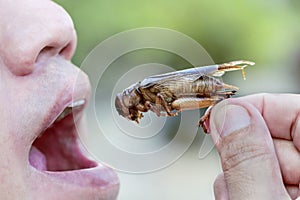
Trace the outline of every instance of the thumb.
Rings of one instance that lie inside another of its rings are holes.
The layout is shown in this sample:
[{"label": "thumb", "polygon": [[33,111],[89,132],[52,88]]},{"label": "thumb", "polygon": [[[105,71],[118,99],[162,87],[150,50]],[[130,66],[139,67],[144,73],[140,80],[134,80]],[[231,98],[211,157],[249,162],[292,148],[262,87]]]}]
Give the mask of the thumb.
[{"label": "thumb", "polygon": [[230,200],[239,199],[289,199],[288,193],[286,192],[281,175],[279,164],[276,155],[270,133],[262,116],[254,106],[248,103],[239,101],[239,99],[228,99],[218,104],[213,108],[210,119],[210,127],[211,133],[221,159],[222,166]]}]

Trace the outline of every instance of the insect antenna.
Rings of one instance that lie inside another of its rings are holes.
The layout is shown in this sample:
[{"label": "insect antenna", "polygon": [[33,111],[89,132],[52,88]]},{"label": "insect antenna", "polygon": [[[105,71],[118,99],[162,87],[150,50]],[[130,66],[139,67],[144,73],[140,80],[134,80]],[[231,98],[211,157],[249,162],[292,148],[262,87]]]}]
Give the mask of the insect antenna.
[{"label": "insect antenna", "polygon": [[243,65],[241,69],[242,75],[244,80],[246,80],[246,74],[244,68],[248,65],[244,65],[244,67]]},{"label": "insect antenna", "polygon": [[226,63],[219,65],[218,69],[219,73],[221,71],[227,72],[225,71],[230,71],[241,70],[242,72],[243,79],[246,80],[246,74],[244,69],[245,67],[254,65],[256,63],[249,61],[241,60],[239,61],[234,61],[227,63]]}]

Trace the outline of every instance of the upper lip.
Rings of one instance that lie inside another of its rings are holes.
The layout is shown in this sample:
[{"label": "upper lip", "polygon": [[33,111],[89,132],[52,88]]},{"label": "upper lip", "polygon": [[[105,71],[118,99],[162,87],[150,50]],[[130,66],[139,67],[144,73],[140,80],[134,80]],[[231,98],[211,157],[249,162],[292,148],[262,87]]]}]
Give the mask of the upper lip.
[{"label": "upper lip", "polygon": [[[57,180],[53,183],[64,185],[74,185],[79,187],[83,190],[86,188],[95,188],[91,190],[103,196],[108,195],[112,200],[118,194],[119,182],[118,178],[115,172],[104,164],[97,163],[89,158],[84,151],[84,149],[79,140],[77,130],[77,125],[81,124],[83,111],[89,99],[89,84],[86,84],[87,80],[83,80],[83,85],[88,85],[88,87],[84,86],[76,92],[66,93],[62,93],[62,97],[57,99],[54,105],[50,109],[47,114],[41,129],[41,132],[37,134],[32,143],[29,155],[29,161],[32,170],[44,177],[53,177],[46,180]],[[80,104],[79,106],[74,104]]]}]

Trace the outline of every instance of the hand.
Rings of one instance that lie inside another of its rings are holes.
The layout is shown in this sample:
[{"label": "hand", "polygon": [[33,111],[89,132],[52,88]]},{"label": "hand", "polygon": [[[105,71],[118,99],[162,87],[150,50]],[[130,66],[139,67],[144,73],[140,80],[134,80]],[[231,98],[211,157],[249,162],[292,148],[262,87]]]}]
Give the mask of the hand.
[{"label": "hand", "polygon": [[234,99],[230,99],[223,101],[215,106],[212,111],[210,121],[210,127],[212,136],[221,159],[223,173],[218,176],[214,185],[215,198],[218,200],[251,199],[300,199],[300,192],[299,188],[300,178],[300,95],[286,94],[277,95],[267,94],[258,94]]}]

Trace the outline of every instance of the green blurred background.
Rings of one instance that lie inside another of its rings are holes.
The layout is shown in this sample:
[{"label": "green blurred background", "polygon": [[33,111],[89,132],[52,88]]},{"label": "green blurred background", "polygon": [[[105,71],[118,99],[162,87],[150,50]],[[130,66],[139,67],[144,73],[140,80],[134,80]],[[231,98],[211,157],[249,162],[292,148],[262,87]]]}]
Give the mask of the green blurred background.
[{"label": "green blurred background", "polygon": [[[120,1],[112,0],[92,0],[88,1],[78,0],[56,0],[56,2],[64,7],[72,17],[78,34],[78,45],[73,62],[79,66],[91,50],[99,43],[113,35],[129,29],[145,27],[159,27],[172,29],[184,33],[200,43],[207,51],[216,63],[221,63],[233,60],[245,59],[257,62],[255,67],[246,69],[247,75],[247,81],[243,81],[240,74],[238,79],[230,75],[231,81],[228,83],[236,85],[243,89],[240,95],[261,92],[288,92],[299,93],[300,75],[300,1],[296,0],[243,0],[239,1],[233,0],[222,1],[218,0],[203,1],[197,0],[153,0],[149,1],[137,0]],[[139,199],[137,193],[151,193],[155,184],[159,184],[163,193],[156,189],[157,196],[164,197],[155,199],[182,199],[186,193],[186,199],[198,199],[201,192],[200,183],[199,190],[192,188],[193,194],[188,191],[180,193],[181,188],[174,193],[175,188],[171,185],[178,181],[178,168],[180,174],[184,173],[183,167],[192,166],[180,161],[177,167],[171,167],[170,178],[165,171],[158,175],[170,180],[166,182],[156,182],[160,180],[147,175],[143,176],[121,175],[121,188],[120,199]],[[203,191],[207,191],[207,188],[212,188],[213,179],[220,169],[216,167],[216,172],[210,173],[204,171],[209,177],[205,180],[193,180],[196,185],[199,181],[203,181]],[[212,199],[212,189],[208,193],[204,192],[200,199]],[[217,157],[215,153],[208,158],[217,163]],[[187,182],[183,186],[191,187],[195,185]],[[131,188],[136,188],[136,183],[141,187],[137,190]],[[208,168],[216,165],[211,163]],[[148,190],[147,187],[153,188]]]},{"label": "green blurred background", "polygon": [[65,8],[70,14],[74,21],[78,35],[78,47],[73,61],[79,65],[92,48],[97,44],[112,35],[128,29],[151,26],[167,28],[173,29],[181,32],[191,37],[200,43],[210,54],[217,64],[230,60],[245,58],[261,63],[275,64],[278,63],[286,64],[291,62],[300,52],[299,42],[300,30],[299,22],[300,16],[300,2],[296,0],[269,0],[261,1],[257,0],[247,1],[235,1],[231,0],[223,1],[213,0],[209,1],[189,0],[182,1],[176,0],[159,0],[146,1],[140,0],[118,1],[114,0],[110,1],[96,0],[85,1],[81,0],[61,0],[57,2]]},{"label": "green blurred background", "polygon": [[[120,1],[112,0],[92,0],[88,1],[78,0],[57,0],[57,2],[67,10],[73,19],[78,35],[78,48],[72,61],[79,66],[89,52],[100,42],[117,33],[130,29],[144,27],[156,27],[169,28],[183,33],[191,37],[200,43],[208,52],[216,63],[221,63],[233,60],[244,59],[255,61],[258,67],[254,73],[261,73],[260,77],[261,81],[265,80],[267,85],[265,89],[259,88],[253,86],[253,92],[299,92],[297,85],[299,85],[298,78],[300,74],[300,48],[299,44],[300,32],[300,1],[294,0],[265,0],[237,1],[231,0],[223,1],[213,0],[209,1],[189,0],[182,1],[176,0],[153,0],[149,1],[137,0]],[[288,78],[275,77],[278,75],[288,76]]]}]

